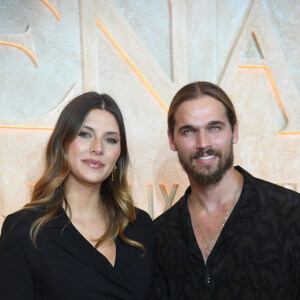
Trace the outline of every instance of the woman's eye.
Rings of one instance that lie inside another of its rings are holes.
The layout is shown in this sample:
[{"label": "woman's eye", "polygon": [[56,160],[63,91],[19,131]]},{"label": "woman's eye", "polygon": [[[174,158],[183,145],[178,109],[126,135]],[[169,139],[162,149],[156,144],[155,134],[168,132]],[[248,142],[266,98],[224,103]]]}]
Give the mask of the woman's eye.
[{"label": "woman's eye", "polygon": [[91,135],[87,132],[81,131],[79,134],[79,136],[84,137],[91,137]]},{"label": "woman's eye", "polygon": [[107,138],[106,141],[112,144],[114,144],[118,143],[118,140],[117,140],[113,138]]}]

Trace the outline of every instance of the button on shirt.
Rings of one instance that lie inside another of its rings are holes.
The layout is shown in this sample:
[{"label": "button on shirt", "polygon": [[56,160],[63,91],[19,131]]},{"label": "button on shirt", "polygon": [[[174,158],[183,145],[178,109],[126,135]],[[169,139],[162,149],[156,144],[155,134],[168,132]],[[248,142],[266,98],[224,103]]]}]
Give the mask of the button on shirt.
[{"label": "button on shirt", "polygon": [[156,266],[156,287],[158,299],[211,300],[261,300],[300,300],[300,194],[271,183],[255,178],[241,168],[235,167],[244,176],[244,184],[240,198],[232,212],[207,260],[205,265],[202,254],[195,237],[187,205],[187,200],[191,191],[189,187],[184,196],[171,208],[154,221],[156,238],[156,248],[155,252]]}]

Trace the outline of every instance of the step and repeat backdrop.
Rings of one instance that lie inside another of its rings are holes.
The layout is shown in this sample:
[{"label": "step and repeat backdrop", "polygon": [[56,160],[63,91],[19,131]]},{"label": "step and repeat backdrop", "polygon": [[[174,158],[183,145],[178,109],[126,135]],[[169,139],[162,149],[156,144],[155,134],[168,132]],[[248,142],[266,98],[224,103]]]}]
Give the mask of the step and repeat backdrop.
[{"label": "step and repeat backdrop", "polygon": [[210,81],[220,85],[230,96],[235,104],[239,120],[239,142],[235,147],[235,164],[239,164],[254,175],[300,192],[300,2],[296,0],[73,0],[0,0],[0,228],[6,215],[20,208],[29,201],[32,188],[42,171],[45,144],[63,107],[74,97],[86,91],[95,91],[111,95],[120,106],[125,119],[131,160],[129,177],[136,205],[146,210],[154,218],[176,202],[188,185],[187,179],[178,162],[177,155],[169,149],[166,122],[168,106],[176,91],[187,83],[195,81]]}]

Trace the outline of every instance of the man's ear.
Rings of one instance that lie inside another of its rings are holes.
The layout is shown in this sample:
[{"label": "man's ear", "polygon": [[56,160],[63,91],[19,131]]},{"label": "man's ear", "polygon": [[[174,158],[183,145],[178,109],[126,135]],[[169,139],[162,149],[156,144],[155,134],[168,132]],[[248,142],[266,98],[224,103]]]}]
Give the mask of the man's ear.
[{"label": "man's ear", "polygon": [[235,144],[238,142],[238,124],[237,122],[234,126],[233,131],[232,143]]},{"label": "man's ear", "polygon": [[170,149],[174,151],[178,151],[177,150],[174,140],[173,135],[168,129],[168,133],[167,131],[169,141]]}]

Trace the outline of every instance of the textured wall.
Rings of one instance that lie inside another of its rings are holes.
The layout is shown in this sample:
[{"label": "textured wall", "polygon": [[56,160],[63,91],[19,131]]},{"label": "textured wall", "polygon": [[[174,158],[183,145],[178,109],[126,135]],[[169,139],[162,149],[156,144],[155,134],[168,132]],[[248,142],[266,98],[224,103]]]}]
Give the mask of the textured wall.
[{"label": "textured wall", "polygon": [[300,191],[300,50],[300,3],[296,0],[91,0],[78,1],[71,0],[0,0],[0,207],[0,226],[4,216],[23,206],[29,200],[31,187],[40,175],[45,144],[61,110],[70,99],[84,91],[93,90],[110,94],[120,105],[126,122],[131,158],[130,180],[137,206],[147,210],[155,217],[180,196],[188,184],[186,177],[178,163],[176,154],[169,150],[166,132],[166,109],[176,91],[186,83],[197,80],[211,81],[220,84],[232,98],[237,110],[240,124],[240,140],[235,149],[236,162],[254,174],[276,183],[285,183],[291,188]]}]

